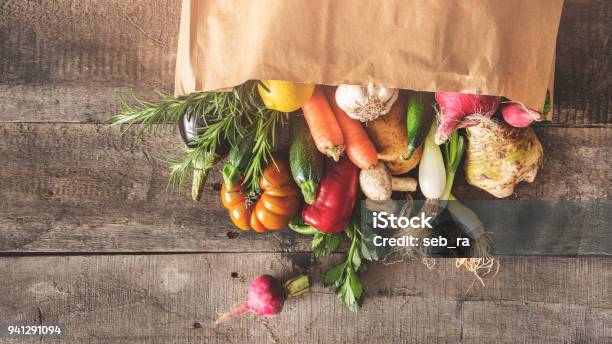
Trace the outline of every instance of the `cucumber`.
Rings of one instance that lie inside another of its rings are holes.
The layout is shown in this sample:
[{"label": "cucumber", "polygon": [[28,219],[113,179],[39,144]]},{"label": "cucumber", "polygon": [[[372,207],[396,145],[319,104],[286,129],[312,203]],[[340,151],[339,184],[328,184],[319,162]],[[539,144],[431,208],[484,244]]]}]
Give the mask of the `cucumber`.
[{"label": "cucumber", "polygon": [[223,178],[227,188],[229,189],[233,188],[244,174],[249,162],[252,158],[255,141],[253,135],[250,135],[245,137],[236,145],[231,148],[228,155],[228,159],[223,168]]},{"label": "cucumber", "polygon": [[315,200],[318,186],[322,176],[324,167],[324,157],[317,149],[306,122],[303,116],[300,115],[293,118],[290,122],[290,136],[289,159],[291,172],[294,180],[299,187],[307,204],[313,204]]},{"label": "cucumber", "polygon": [[407,116],[406,120],[407,128],[408,146],[407,157],[401,157],[405,160],[409,160],[413,154],[424,142],[434,117],[434,110],[432,106],[434,102],[434,94],[429,92],[422,92],[410,91],[408,98]]}]

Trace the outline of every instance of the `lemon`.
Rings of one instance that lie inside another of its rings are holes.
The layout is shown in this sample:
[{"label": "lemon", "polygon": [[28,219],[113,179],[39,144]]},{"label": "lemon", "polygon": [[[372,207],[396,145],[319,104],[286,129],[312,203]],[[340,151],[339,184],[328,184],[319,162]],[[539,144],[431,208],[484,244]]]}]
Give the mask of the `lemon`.
[{"label": "lemon", "polygon": [[309,84],[294,83],[294,82],[278,80],[262,80],[262,82],[268,89],[267,91],[262,85],[258,85],[258,92],[266,107],[272,110],[283,112],[290,112],[295,111],[302,107],[303,104],[310,99],[314,91],[315,85]]}]

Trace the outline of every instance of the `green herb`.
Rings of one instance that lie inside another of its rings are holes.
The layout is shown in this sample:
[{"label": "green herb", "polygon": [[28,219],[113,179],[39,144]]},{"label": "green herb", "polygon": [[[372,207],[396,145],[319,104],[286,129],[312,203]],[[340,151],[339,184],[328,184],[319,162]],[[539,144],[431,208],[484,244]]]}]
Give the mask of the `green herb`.
[{"label": "green herb", "polygon": [[382,245],[379,246],[375,245],[375,237],[390,237],[391,231],[381,231],[374,228],[373,223],[373,212],[365,207],[362,207],[361,211],[365,212],[365,216],[361,219],[365,220],[360,225],[359,230],[362,236],[361,245],[360,245],[362,257],[370,261],[375,261],[384,260],[388,255],[390,251],[390,246]]},{"label": "green herb", "polygon": [[255,142],[251,159],[246,169],[244,178],[245,182],[245,186],[249,187],[252,192],[259,192],[259,181],[265,167],[268,163],[273,160],[272,154],[272,150],[275,143],[275,134],[277,126],[284,124],[287,114],[265,109],[267,110],[261,110],[254,126],[255,134],[254,132]]},{"label": "green herb", "polygon": [[456,172],[460,164],[465,148],[464,138],[455,130],[451,135],[449,141],[441,147],[444,158],[446,173],[446,185],[445,190],[441,198],[443,200],[448,200],[451,193],[453,183]]},{"label": "green herb", "polygon": [[190,171],[193,171],[192,198],[198,201],[202,193],[202,189],[205,183],[206,177],[208,172],[212,167],[216,161],[217,155],[212,151],[208,151],[199,146],[194,148],[186,149],[186,154],[184,160],[171,160],[166,162],[170,164],[170,175],[168,184],[168,188],[173,187],[178,187],[179,190],[182,190],[186,178]]},{"label": "green herb", "polygon": [[162,98],[156,103],[143,100],[134,95],[132,97],[132,104],[128,103],[125,98],[119,96],[119,113],[108,120],[107,124],[124,127],[123,134],[138,123],[137,138],[139,140],[144,132],[170,126],[175,127],[183,115],[189,115],[204,116],[205,121],[216,121],[229,115],[238,116],[242,110],[239,99],[239,95],[249,85],[239,86],[235,92],[198,92],[178,97],[169,96],[159,91],[155,92]]},{"label": "green herb", "polygon": [[324,285],[329,286],[334,285],[336,289],[336,293],[341,303],[348,307],[351,311],[355,312],[359,310],[361,306],[363,287],[361,282],[357,274],[366,269],[361,248],[363,237],[359,230],[359,223],[353,216],[353,220],[344,233],[348,236],[351,241],[351,245],[345,261],[341,264],[329,270],[324,274],[323,279]]},{"label": "green herb", "polygon": [[327,256],[336,250],[340,244],[341,241],[340,234],[330,234],[319,232],[317,232],[312,239],[311,246],[313,254],[317,257]]},{"label": "green herb", "polygon": [[[348,307],[353,312],[360,310],[363,287],[357,274],[366,269],[365,260],[373,260],[373,255],[366,246],[365,237],[360,231],[360,211],[355,211],[349,225],[343,232],[351,241],[350,249],[344,262],[337,266],[325,272],[322,280],[325,286],[335,286],[335,291],[341,303]],[[328,234],[320,232],[311,226],[305,224],[301,216],[297,215],[290,220],[289,227],[298,233],[308,235],[314,235],[311,245],[314,255],[317,257],[328,255],[335,251],[341,242],[341,233],[335,234]]]},{"label": "green herb", "polygon": [[173,97],[157,92],[161,98],[157,103],[145,101],[134,96],[130,105],[123,97],[119,99],[120,112],[108,120],[108,124],[123,127],[123,133],[135,127],[137,132],[136,138],[138,142],[143,133],[170,126],[175,128],[183,116],[196,116],[203,118],[205,124],[203,128],[198,128],[199,134],[192,143],[193,147],[187,150],[183,159],[167,161],[170,165],[169,186],[178,186],[181,190],[189,173],[194,171],[194,179],[192,193],[195,199],[199,198],[205,177],[207,172],[218,159],[216,152],[219,144],[225,140],[232,146],[236,146],[243,136],[254,135],[256,143],[253,149],[253,156],[246,167],[245,186],[256,192],[259,187],[259,179],[266,164],[272,160],[272,151],[275,139],[275,131],[279,123],[283,124],[286,114],[267,109],[259,98],[257,90],[257,81],[249,81],[236,87],[230,92],[199,92],[179,97]]},{"label": "green herb", "polygon": [[314,235],[311,244],[311,248],[315,257],[320,257],[329,255],[337,249],[341,242],[341,234],[329,234],[321,232],[309,225],[305,224],[298,212],[291,220],[288,226],[296,232],[305,235]]}]

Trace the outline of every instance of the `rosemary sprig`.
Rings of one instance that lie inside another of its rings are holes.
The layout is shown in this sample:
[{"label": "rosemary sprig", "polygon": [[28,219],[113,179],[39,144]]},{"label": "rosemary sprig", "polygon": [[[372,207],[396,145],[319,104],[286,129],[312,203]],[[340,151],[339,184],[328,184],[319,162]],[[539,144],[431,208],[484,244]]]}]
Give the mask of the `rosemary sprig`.
[{"label": "rosemary sprig", "polygon": [[253,154],[246,169],[244,179],[244,185],[254,192],[259,192],[259,182],[264,168],[268,162],[273,161],[272,150],[275,143],[275,133],[278,125],[282,125],[285,121],[287,114],[275,111],[267,110],[262,110],[253,126],[255,133],[255,143],[253,149]]},{"label": "rosemary sprig", "polygon": [[119,113],[108,120],[106,124],[121,126],[123,129],[122,134],[126,133],[136,124],[142,124],[138,127],[137,134],[137,140],[139,140],[144,132],[151,129],[163,128],[172,123],[176,124],[183,114],[185,114],[193,110],[192,105],[207,103],[211,96],[206,93],[194,93],[180,97],[173,97],[165,94],[160,91],[155,91],[162,99],[156,103],[146,101],[132,94],[132,105],[122,96],[119,97]]},{"label": "rosemary sprig", "polygon": [[[251,105],[244,102],[242,98],[249,98],[256,95],[256,81],[250,81],[238,86],[231,92],[197,92],[178,97],[169,96],[160,91],[155,92],[161,99],[157,102],[150,102],[133,95],[131,104],[123,97],[119,96],[119,113],[109,119],[106,123],[112,125],[124,127],[123,134],[138,124],[137,135],[138,140],[145,131],[166,127],[170,125],[176,126],[183,115],[190,116],[202,116],[206,122],[211,121],[215,122],[225,117],[238,117],[242,114],[248,115]],[[236,138],[236,134],[241,134],[242,127],[237,127],[235,131],[228,133],[227,138],[231,141]],[[253,121],[247,118],[247,123]]]},{"label": "rosemary sprig", "polygon": [[[181,160],[170,160],[166,161],[170,166],[170,174],[168,184],[168,189],[175,187],[182,191],[187,177],[192,170],[194,174],[199,173],[198,178],[194,175],[194,188],[200,191],[207,173],[214,164],[216,162],[217,156],[213,151],[206,150],[204,146],[195,146],[197,147],[185,149],[185,157]],[[194,199],[199,199],[199,192],[193,190],[192,194]]]},{"label": "rosemary sprig", "polygon": [[122,134],[136,127],[136,140],[139,141],[145,132],[170,126],[175,127],[183,116],[197,116],[203,118],[204,128],[198,128],[199,135],[190,143],[191,148],[187,149],[184,158],[179,160],[163,160],[170,164],[170,176],[168,186],[182,189],[189,173],[194,172],[194,185],[192,192],[194,199],[199,198],[201,187],[208,171],[218,159],[216,152],[219,145],[223,140],[234,147],[245,135],[254,135],[256,141],[253,151],[253,156],[247,167],[244,185],[254,191],[258,191],[260,177],[266,164],[272,160],[272,149],[274,145],[276,125],[284,122],[286,114],[266,109],[259,97],[257,89],[258,81],[252,80],[236,87],[230,92],[200,92],[178,97],[173,97],[157,92],[161,99],[156,103],[143,100],[132,95],[132,105],[121,96],[119,100],[120,112],[108,120],[108,124],[123,127]]}]

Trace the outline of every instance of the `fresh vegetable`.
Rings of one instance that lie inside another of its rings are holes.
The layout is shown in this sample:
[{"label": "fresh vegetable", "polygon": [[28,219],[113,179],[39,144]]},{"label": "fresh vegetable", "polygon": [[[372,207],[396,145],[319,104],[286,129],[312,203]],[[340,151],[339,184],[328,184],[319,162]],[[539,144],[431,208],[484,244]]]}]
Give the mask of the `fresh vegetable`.
[{"label": "fresh vegetable", "polygon": [[478,124],[478,121],[474,119],[474,115],[490,118],[496,112],[500,102],[500,97],[491,96],[476,94],[471,94],[451,92],[436,92],[435,98],[439,105],[441,110],[440,123],[435,136],[435,143],[439,145],[447,141],[450,135],[455,129],[469,127]]},{"label": "fresh vegetable", "polygon": [[335,115],[343,135],[345,146],[345,151],[348,158],[358,167],[362,169],[366,169],[375,165],[378,161],[376,149],[374,145],[369,138],[367,134],[359,122],[351,118],[337,105],[333,95],[333,89],[329,89],[331,91],[326,93],[328,97],[330,105]]},{"label": "fresh vegetable", "polygon": [[287,115],[280,112],[274,111],[268,113],[260,111],[255,123],[249,128],[254,127],[251,131],[246,133],[245,136],[253,135],[255,141],[251,158],[246,168],[244,178],[246,184],[249,188],[251,192],[260,192],[259,186],[260,179],[264,172],[263,168],[272,161],[272,150],[275,144],[276,127],[283,124],[287,118]]},{"label": "fresh vegetable", "polygon": [[131,128],[136,129],[138,141],[144,132],[171,126],[178,126],[185,141],[189,147],[183,159],[168,160],[171,171],[168,186],[178,186],[181,190],[190,172],[194,172],[194,181],[192,191],[194,198],[199,198],[199,191],[203,186],[206,173],[220,157],[226,153],[228,146],[236,146],[242,137],[253,135],[255,142],[253,154],[246,169],[244,184],[251,190],[256,191],[263,168],[271,158],[272,148],[274,144],[275,128],[285,120],[286,114],[270,110],[265,107],[257,93],[257,81],[249,81],[236,87],[230,92],[198,92],[178,97],[166,96],[160,93],[162,98],[157,104],[134,98],[135,106],[120,98],[120,112],[108,120],[108,124],[124,127],[124,133]]},{"label": "fresh vegetable", "polygon": [[231,148],[229,152],[227,161],[223,168],[223,178],[227,188],[231,190],[245,173],[253,154],[253,150],[255,143],[254,137],[250,135],[245,137],[236,145]]},{"label": "fresh vegetable", "polygon": [[254,230],[261,233],[270,230],[279,230],[286,226],[299,208],[300,202],[299,192],[293,183],[289,174],[287,163],[283,160],[278,159],[266,167],[260,180],[260,188],[262,192],[259,198],[255,194],[246,192],[240,183],[228,190],[224,182],[221,189],[222,204],[229,210],[230,217],[236,226],[243,230]]},{"label": "fresh vegetable", "polygon": [[324,164],[324,158],[317,149],[304,118],[298,115],[291,120],[290,125],[290,136],[289,159],[291,172],[294,180],[300,189],[304,199],[307,204],[313,204],[315,199],[318,186],[323,174]]},{"label": "fresh vegetable", "polygon": [[522,104],[517,102],[505,103],[507,104],[502,105],[502,115],[506,123],[507,123],[514,127],[520,128],[527,127],[535,121],[543,121],[543,115],[535,110],[530,109],[526,107]]},{"label": "fresh vegetable", "polygon": [[[434,142],[434,138],[437,127],[437,122],[433,121],[423,144],[423,154],[419,166],[419,176],[418,176],[421,192],[427,198],[417,214],[430,218],[435,221],[443,209],[442,203],[439,198],[443,197],[446,186],[446,174],[444,162],[440,149]],[[429,267],[433,266],[430,256],[430,247],[425,245],[416,246],[394,247],[393,250],[406,257],[423,259],[423,262]],[[416,238],[417,242],[423,242],[425,238],[432,234],[431,230],[424,228],[408,228],[399,228],[396,236],[408,236]],[[404,213],[407,209],[403,209],[401,213]]]},{"label": "fresh vegetable", "polygon": [[482,189],[499,198],[510,196],[514,191],[515,186],[522,181],[533,182],[543,161],[543,149],[537,137],[531,128],[515,128],[503,123],[484,118],[478,125],[467,129],[467,138],[468,142],[464,167],[467,183]]},{"label": "fresh vegetable", "polygon": [[347,226],[350,220],[357,196],[358,178],[359,169],[346,158],[343,158],[337,162],[327,161],[325,171],[320,183],[315,203],[311,205],[307,205],[303,208],[302,217],[305,223],[314,227],[320,231],[326,233],[337,233],[343,231]]},{"label": "fresh vegetable", "polygon": [[473,240],[470,258],[455,258],[457,268],[464,267],[478,278],[482,285],[484,285],[483,277],[491,272],[495,268],[496,273],[499,269],[499,262],[496,258],[491,256],[490,251],[490,246],[489,241],[485,232],[484,226],[476,214],[470,209],[457,200],[455,196],[451,194],[449,195],[448,210],[455,223],[457,223],[462,232]]},{"label": "fresh vegetable", "polygon": [[292,112],[297,110],[311,97],[316,85],[308,84],[296,83],[288,81],[276,80],[262,80],[258,87],[259,94],[265,105],[269,109],[284,112]]},{"label": "fresh vegetable", "polygon": [[[284,160],[277,159],[266,167],[262,175],[260,182],[260,187],[263,192],[258,201],[255,208],[254,214],[257,220],[268,230],[277,230],[286,226],[289,222],[291,218],[297,211],[301,204],[301,198],[299,195],[299,191],[295,185],[290,174],[289,167]],[[257,232],[257,226],[253,226],[254,219],[252,216],[251,224]]]},{"label": "fresh vegetable", "polygon": [[397,177],[392,177],[385,165],[381,161],[375,166],[368,169],[361,169],[359,179],[361,189],[364,195],[369,199],[376,201],[385,201],[391,198],[392,191],[397,191],[404,192],[411,191],[416,191],[417,183],[414,178],[405,177],[401,178]]},{"label": "fresh vegetable", "polygon": [[352,85],[344,84],[337,87],[335,94],[335,100],[338,105],[351,118],[363,122],[371,121],[383,115],[387,114],[398,97],[399,91],[396,89],[379,86],[370,83],[366,85]]},{"label": "fresh vegetable", "polygon": [[315,257],[321,257],[329,255],[337,249],[341,242],[341,233],[331,234],[318,232],[313,235],[313,239],[311,243],[311,248],[313,253]]},{"label": "fresh vegetable", "polygon": [[262,317],[274,317],[282,311],[285,300],[289,297],[297,296],[308,291],[309,287],[309,281],[307,275],[301,275],[288,281],[283,286],[273,277],[269,275],[260,275],[251,281],[248,292],[246,302],[239,307],[223,315],[215,321],[215,325],[230,319],[241,315],[247,312],[251,312],[256,315]]},{"label": "fresh vegetable", "polygon": [[354,216],[350,226],[346,227],[345,233],[351,241],[350,248],[345,261],[339,265],[325,272],[323,279],[324,286],[335,286],[335,291],[341,303],[348,307],[351,311],[355,312],[360,309],[362,301],[363,286],[357,274],[366,269],[365,260],[370,257],[368,249],[364,244],[362,235],[359,230],[360,226],[358,221]]},{"label": "fresh vegetable", "polygon": [[195,150],[196,157],[190,160],[192,164],[193,173],[192,182],[192,199],[195,201],[199,201],[203,192],[204,187],[206,180],[207,174],[214,164],[217,157],[216,154],[205,151],[203,152]]},{"label": "fresh vegetable", "polygon": [[421,191],[427,199],[438,199],[443,196],[446,184],[446,177],[444,161],[439,147],[434,141],[434,137],[436,132],[437,126],[435,121],[431,126],[428,134],[423,145],[423,154],[419,166],[419,182]]},{"label": "fresh vegetable", "polygon": [[425,92],[409,91],[406,121],[407,128],[408,148],[407,154],[402,159],[409,160],[415,152],[423,143],[433,120],[434,116],[434,107],[433,109],[434,98],[433,93]]},{"label": "fresh vegetable", "polygon": [[449,141],[443,146],[442,150],[444,158],[446,177],[445,189],[441,197],[441,200],[447,201],[451,193],[455,175],[461,162],[465,149],[465,145],[464,138],[455,130],[451,135]]},{"label": "fresh vegetable", "polygon": [[225,183],[223,183],[221,189],[221,199],[224,207],[229,210],[229,215],[234,224],[241,230],[250,230],[250,220],[252,213],[252,201],[244,191],[242,185],[238,184],[231,189],[227,189]]},{"label": "fresh vegetable", "polygon": [[303,235],[312,235],[311,248],[315,257],[320,257],[329,255],[337,249],[341,242],[341,233],[331,234],[320,232],[315,228],[305,223],[303,219],[299,216],[294,216],[289,224],[289,227],[296,232]]},{"label": "fresh vegetable", "polygon": [[312,96],[302,107],[303,112],[312,136],[319,151],[337,161],[344,151],[344,141],[342,131],[326,97],[321,87],[316,87]]},{"label": "fresh vegetable", "polygon": [[[435,132],[435,122],[430,129],[426,139],[424,155],[420,166],[419,175],[419,180],[429,181],[434,186],[424,190],[422,185],[421,188],[423,193],[427,198],[417,213],[430,218],[434,224],[447,205],[456,172],[460,164],[464,149],[464,141],[462,136],[456,130],[452,133],[449,141],[443,145],[442,150],[444,157],[443,165],[435,168],[440,169],[443,173],[439,176],[431,175],[439,170],[436,170],[430,165],[436,165],[425,159],[425,154],[429,155],[430,149],[434,150],[434,155],[439,154],[439,149],[437,145],[433,144],[433,136]],[[426,258],[426,264],[429,264],[430,254],[430,249],[425,246],[414,247],[404,247],[395,248],[395,251],[399,252],[403,255],[413,257]],[[430,235],[431,231],[424,229],[417,229],[407,228],[398,230],[398,236],[412,236],[418,238],[420,243],[425,237]],[[440,188],[442,184],[443,192],[438,198],[432,197],[436,195],[427,195],[433,188],[437,194]],[[420,176],[421,168],[427,168],[429,165],[433,172],[429,172],[423,177]],[[441,179],[445,176],[446,180]]]},{"label": "fresh vegetable", "polygon": [[179,132],[183,141],[188,147],[193,148],[195,145],[194,140],[203,132],[202,128],[206,127],[206,119],[202,116],[198,116],[194,114],[187,113],[182,115],[178,121]]},{"label": "fresh vegetable", "polygon": [[383,161],[389,170],[393,175],[403,174],[413,169],[419,162],[422,152],[422,148],[418,148],[409,160],[405,160],[402,158],[406,153],[406,143],[408,139],[406,128],[406,99],[400,95],[388,114],[368,123],[365,128],[370,138],[376,147],[378,154],[378,159]]}]

